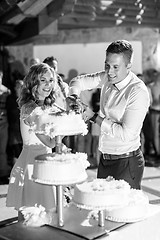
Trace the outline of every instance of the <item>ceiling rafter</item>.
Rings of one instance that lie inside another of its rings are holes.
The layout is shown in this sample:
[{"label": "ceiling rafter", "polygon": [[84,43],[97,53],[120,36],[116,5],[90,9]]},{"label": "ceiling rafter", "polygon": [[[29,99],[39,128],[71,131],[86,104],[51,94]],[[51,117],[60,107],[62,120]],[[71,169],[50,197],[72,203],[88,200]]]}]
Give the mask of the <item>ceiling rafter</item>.
[{"label": "ceiling rafter", "polygon": [[[160,28],[160,0],[44,0],[0,0],[0,27],[1,39],[5,38],[4,43],[11,43],[24,39],[28,39],[34,36],[41,35],[45,32],[44,30],[56,25],[58,33],[58,30],[95,28],[122,26],[130,26]],[[6,25],[11,31],[10,37],[6,40],[6,35],[9,34],[9,30],[7,30]],[[53,28],[52,30],[47,33],[53,32]]]}]

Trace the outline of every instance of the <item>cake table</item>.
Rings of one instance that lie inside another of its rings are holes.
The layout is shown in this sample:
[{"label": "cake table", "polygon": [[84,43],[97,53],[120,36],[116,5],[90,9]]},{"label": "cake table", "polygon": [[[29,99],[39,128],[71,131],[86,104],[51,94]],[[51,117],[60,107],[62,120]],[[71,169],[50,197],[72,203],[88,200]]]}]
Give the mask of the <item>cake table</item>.
[{"label": "cake table", "polygon": [[[106,227],[98,227],[96,223],[93,227],[89,226],[84,227],[78,223],[80,222],[79,215],[74,214],[74,221],[78,222],[77,227],[79,235],[76,231],[71,231],[74,226],[72,224],[73,220],[73,216],[69,216],[72,214],[72,210],[66,214],[67,218],[67,222],[64,227],[57,227],[45,225],[45,226],[37,228],[29,227],[25,226],[22,222],[17,222],[17,218],[10,219],[0,222],[0,239],[7,240],[45,240],[43,239],[51,240],[55,239],[62,240],[67,240],[65,239],[74,240],[93,240],[97,239],[106,240],[118,240],[116,239],[123,240],[151,240],[160,239],[160,230],[159,226],[160,212],[160,206],[156,205],[150,204],[151,209],[151,214],[143,221],[128,224],[124,223],[119,223],[113,222],[106,220]],[[84,212],[79,211],[81,219],[87,218]],[[80,234],[80,229],[87,232],[87,234]],[[69,225],[72,225],[72,229]],[[96,234],[93,234],[95,230]],[[71,218],[71,222],[69,221]]]}]

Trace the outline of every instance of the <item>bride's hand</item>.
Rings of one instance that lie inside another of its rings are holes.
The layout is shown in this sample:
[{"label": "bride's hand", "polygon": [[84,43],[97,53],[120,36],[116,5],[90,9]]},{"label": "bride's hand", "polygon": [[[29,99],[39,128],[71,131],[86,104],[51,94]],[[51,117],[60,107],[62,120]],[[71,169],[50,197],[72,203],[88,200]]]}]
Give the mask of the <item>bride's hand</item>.
[{"label": "bride's hand", "polygon": [[85,122],[91,118],[93,117],[94,113],[91,108],[87,107],[83,113],[82,112],[82,116]]}]

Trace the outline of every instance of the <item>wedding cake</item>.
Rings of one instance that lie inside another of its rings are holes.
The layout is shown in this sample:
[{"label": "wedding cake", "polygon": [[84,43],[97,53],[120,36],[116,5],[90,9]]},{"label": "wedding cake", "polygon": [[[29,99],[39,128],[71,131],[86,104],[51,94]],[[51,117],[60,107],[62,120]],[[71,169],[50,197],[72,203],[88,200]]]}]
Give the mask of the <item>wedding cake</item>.
[{"label": "wedding cake", "polygon": [[113,221],[120,222],[134,222],[142,220],[146,218],[147,217],[147,213],[149,209],[149,200],[142,190],[131,189],[129,195],[128,194],[129,201],[127,205],[111,209],[106,210],[106,219]]},{"label": "wedding cake", "polygon": [[128,202],[128,195],[130,191],[130,185],[126,182],[123,180],[117,180],[111,179],[113,180],[103,179],[93,179],[95,180],[85,182],[80,184],[76,184],[74,191],[73,201],[78,207],[86,209],[99,209],[99,210],[108,208],[109,207],[113,207],[122,205],[122,206],[127,204]]},{"label": "wedding cake", "polygon": [[33,117],[33,123],[32,128],[35,133],[43,134],[47,135],[51,137],[59,136],[66,136],[82,134],[82,135],[86,135],[88,131],[87,129],[87,125],[82,118],[82,114],[78,113],[78,114],[73,111],[68,111],[70,112],[64,111],[58,111],[57,109],[49,107],[50,108],[42,109],[41,107],[37,107],[32,113]]},{"label": "wedding cake", "polygon": [[40,155],[35,158],[35,160],[32,177],[35,182],[44,184],[53,185],[65,185],[79,183],[86,180],[88,176],[85,169],[89,166],[89,162],[87,160],[87,154],[83,153],[64,153],[60,154],[56,153],[47,153],[49,154]]}]

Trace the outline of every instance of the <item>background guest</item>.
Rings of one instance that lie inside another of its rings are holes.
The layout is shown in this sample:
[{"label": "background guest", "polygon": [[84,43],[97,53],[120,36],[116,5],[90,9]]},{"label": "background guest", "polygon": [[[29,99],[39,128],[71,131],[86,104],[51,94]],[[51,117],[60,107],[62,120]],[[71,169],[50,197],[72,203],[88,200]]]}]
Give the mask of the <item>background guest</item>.
[{"label": "background guest", "polygon": [[7,98],[11,93],[10,91],[7,87],[3,85],[2,81],[3,75],[3,73],[0,69],[0,184],[6,184],[10,181],[8,179],[10,172],[10,168],[8,164],[7,152],[8,134],[8,127],[7,110],[6,106]]},{"label": "background guest", "polygon": [[13,167],[13,166],[20,154],[22,150],[22,138],[20,128],[20,111],[17,100],[20,97],[21,89],[23,85],[23,80],[17,80],[15,83],[14,89],[13,90],[9,96],[8,96],[6,104],[8,121],[9,126],[8,131],[8,148],[7,146],[8,161],[11,167]]}]

